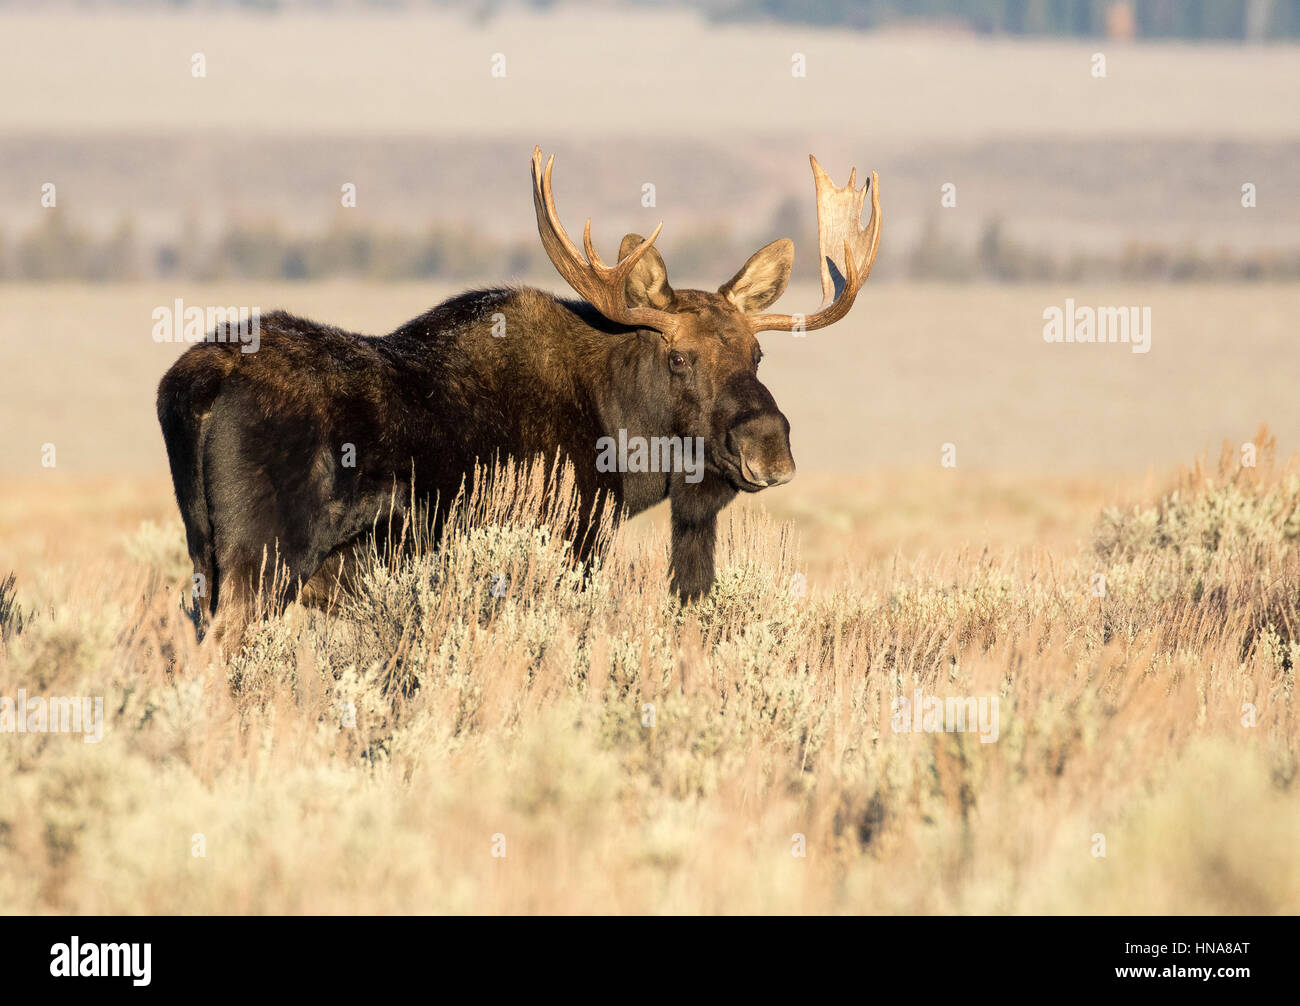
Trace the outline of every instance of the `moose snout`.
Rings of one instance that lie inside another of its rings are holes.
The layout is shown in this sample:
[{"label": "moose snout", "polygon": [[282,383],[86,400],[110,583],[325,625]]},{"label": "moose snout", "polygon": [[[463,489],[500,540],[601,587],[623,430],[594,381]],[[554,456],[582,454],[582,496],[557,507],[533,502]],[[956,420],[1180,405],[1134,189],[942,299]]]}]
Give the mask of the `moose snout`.
[{"label": "moose snout", "polygon": [[763,413],[739,423],[730,430],[727,436],[728,447],[738,459],[741,477],[755,490],[785,484],[795,476],[795,465],[789,446],[788,423],[780,413]]}]

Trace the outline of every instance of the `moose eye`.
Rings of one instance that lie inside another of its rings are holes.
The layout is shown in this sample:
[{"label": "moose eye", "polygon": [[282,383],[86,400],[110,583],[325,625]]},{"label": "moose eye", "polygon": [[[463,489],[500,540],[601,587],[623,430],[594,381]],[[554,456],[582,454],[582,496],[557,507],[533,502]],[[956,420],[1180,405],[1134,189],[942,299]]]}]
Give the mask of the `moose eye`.
[{"label": "moose eye", "polygon": [[687,367],[687,361],[684,355],[679,352],[672,352],[669,356],[670,364],[675,371],[684,371]]}]

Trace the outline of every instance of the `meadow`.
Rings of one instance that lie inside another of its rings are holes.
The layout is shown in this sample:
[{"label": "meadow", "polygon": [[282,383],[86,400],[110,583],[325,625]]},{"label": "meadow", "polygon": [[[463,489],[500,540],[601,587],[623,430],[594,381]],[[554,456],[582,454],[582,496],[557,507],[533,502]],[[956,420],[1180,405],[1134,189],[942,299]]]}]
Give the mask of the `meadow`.
[{"label": "meadow", "polygon": [[[11,913],[488,912],[1269,913],[1300,909],[1294,667],[1298,650],[1300,479],[1257,421],[1297,427],[1285,369],[1260,364],[1283,355],[1296,294],[1288,287],[1162,287],[1110,292],[1109,301],[1153,304],[1154,350],[1044,344],[1039,315],[1058,290],[882,284],[835,333],[767,341],[763,375],[791,419],[798,477],[726,511],[716,591],[686,610],[668,596],[665,514],[655,511],[622,527],[584,587],[534,483],[521,475],[479,506],[476,523],[397,568],[373,560],[362,591],[327,613],[273,606],[237,654],[198,645],[183,609],[190,571],[152,411],[153,383],[182,347],[149,340],[149,308],[179,294],[196,303],[265,303],[379,332],[441,296],[423,286],[334,283],[271,287],[9,286],[4,311],[0,538],[0,622],[0,694],[102,697],[103,738],[93,745],[72,734],[5,734],[0,749],[0,910]],[[997,733],[902,731],[893,704],[923,697],[998,700]],[[941,467],[941,442],[956,441],[957,467]],[[44,441],[58,447],[56,467],[40,467]]]},{"label": "meadow", "polygon": [[[562,535],[565,493],[545,492],[541,470],[503,472],[493,491],[465,504],[461,524],[402,564],[369,557],[359,591],[325,612],[268,604],[238,654],[196,644],[184,609],[189,572],[179,520],[166,509],[165,482],[105,480],[44,500],[34,491],[5,499],[0,536],[10,544],[33,522],[64,544],[0,592],[0,695],[102,696],[105,722],[98,744],[70,734],[8,734],[0,748],[0,908],[11,913],[625,913],[1275,913],[1300,909],[1295,783],[1300,736],[1293,701],[1300,591],[1300,477],[1260,431],[1255,469],[1227,447],[1218,464],[1171,472],[1157,496],[1130,506],[1098,506],[1101,484],[975,478],[984,545],[967,539],[958,512],[943,522],[932,477],[895,475],[885,484],[812,478],[801,505],[849,520],[856,508],[892,509],[894,550],[872,549],[864,529],[776,518],[757,502],[726,511],[716,590],[687,609],[666,594],[667,545],[661,524],[641,520],[613,534],[603,561],[585,577],[572,567]],[[894,703],[919,693],[943,699],[997,699],[993,731],[917,731]],[[811,540],[822,558],[805,562],[800,537]],[[122,533],[87,535],[89,520]]]}]

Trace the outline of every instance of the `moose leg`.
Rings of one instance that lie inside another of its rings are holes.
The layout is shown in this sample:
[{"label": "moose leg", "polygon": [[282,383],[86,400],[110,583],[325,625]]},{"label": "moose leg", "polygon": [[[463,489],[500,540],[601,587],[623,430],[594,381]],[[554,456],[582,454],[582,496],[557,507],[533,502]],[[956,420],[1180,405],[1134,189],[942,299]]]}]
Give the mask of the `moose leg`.
[{"label": "moose leg", "polygon": [[715,554],[717,513],[734,498],[736,491],[723,480],[706,472],[704,478],[699,484],[687,484],[681,475],[675,475],[670,490],[671,522],[671,583],[684,603],[705,596],[713,586],[715,574]]},{"label": "moose leg", "polygon": [[215,611],[209,634],[225,657],[236,656],[241,649],[248,626],[255,620],[264,618],[297,598],[302,565],[281,554],[278,543],[257,548],[240,542],[223,541],[223,535],[218,532],[216,551],[217,586]]},{"label": "moose leg", "polygon": [[303,586],[297,597],[298,602],[305,606],[327,611],[345,597],[354,596],[359,571],[367,560],[362,551],[382,549],[369,532],[363,532],[331,550],[313,574]]},{"label": "moose leg", "polygon": [[220,576],[216,607],[205,638],[214,644],[223,657],[233,657],[239,653],[249,621],[253,595],[252,584],[257,571],[251,562],[237,562],[228,557],[229,566],[219,566]]},{"label": "moose leg", "polygon": [[350,584],[347,562],[355,545],[350,543],[331,552],[321,566],[303,587],[298,597],[298,601],[305,606],[327,610],[335,600],[347,594]]}]

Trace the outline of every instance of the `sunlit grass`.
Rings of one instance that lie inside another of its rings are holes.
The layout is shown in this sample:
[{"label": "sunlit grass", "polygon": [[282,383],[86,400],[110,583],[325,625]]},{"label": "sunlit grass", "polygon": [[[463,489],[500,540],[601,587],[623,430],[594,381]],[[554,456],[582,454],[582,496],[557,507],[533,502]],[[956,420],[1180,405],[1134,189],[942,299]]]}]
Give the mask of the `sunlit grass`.
[{"label": "sunlit grass", "polygon": [[[101,744],[61,735],[0,735],[0,906],[11,912],[1292,912],[1300,908],[1295,777],[1300,737],[1292,704],[1300,606],[1300,479],[1272,467],[1263,435],[1260,468],[1191,472],[1146,505],[1097,511],[1090,540],[1076,546],[963,548],[857,564],[846,578],[825,567],[800,591],[805,564],[792,526],[748,506],[724,514],[717,589],[702,604],[684,609],[666,593],[668,546],[655,523],[616,533],[597,569],[575,570],[562,530],[571,510],[538,492],[540,473],[519,473],[437,548],[426,542],[403,564],[370,556],[355,591],[327,614],[292,606],[252,627],[242,651],[225,659],[196,643],[180,605],[187,578],[176,521],[147,522],[126,537],[117,559],[61,581],[62,600],[29,606],[0,651],[0,694],[103,695],[106,723]],[[919,689],[926,695],[998,697],[998,735],[895,732],[890,703]],[[1016,499],[1003,500],[1009,522],[1028,504]]]}]

